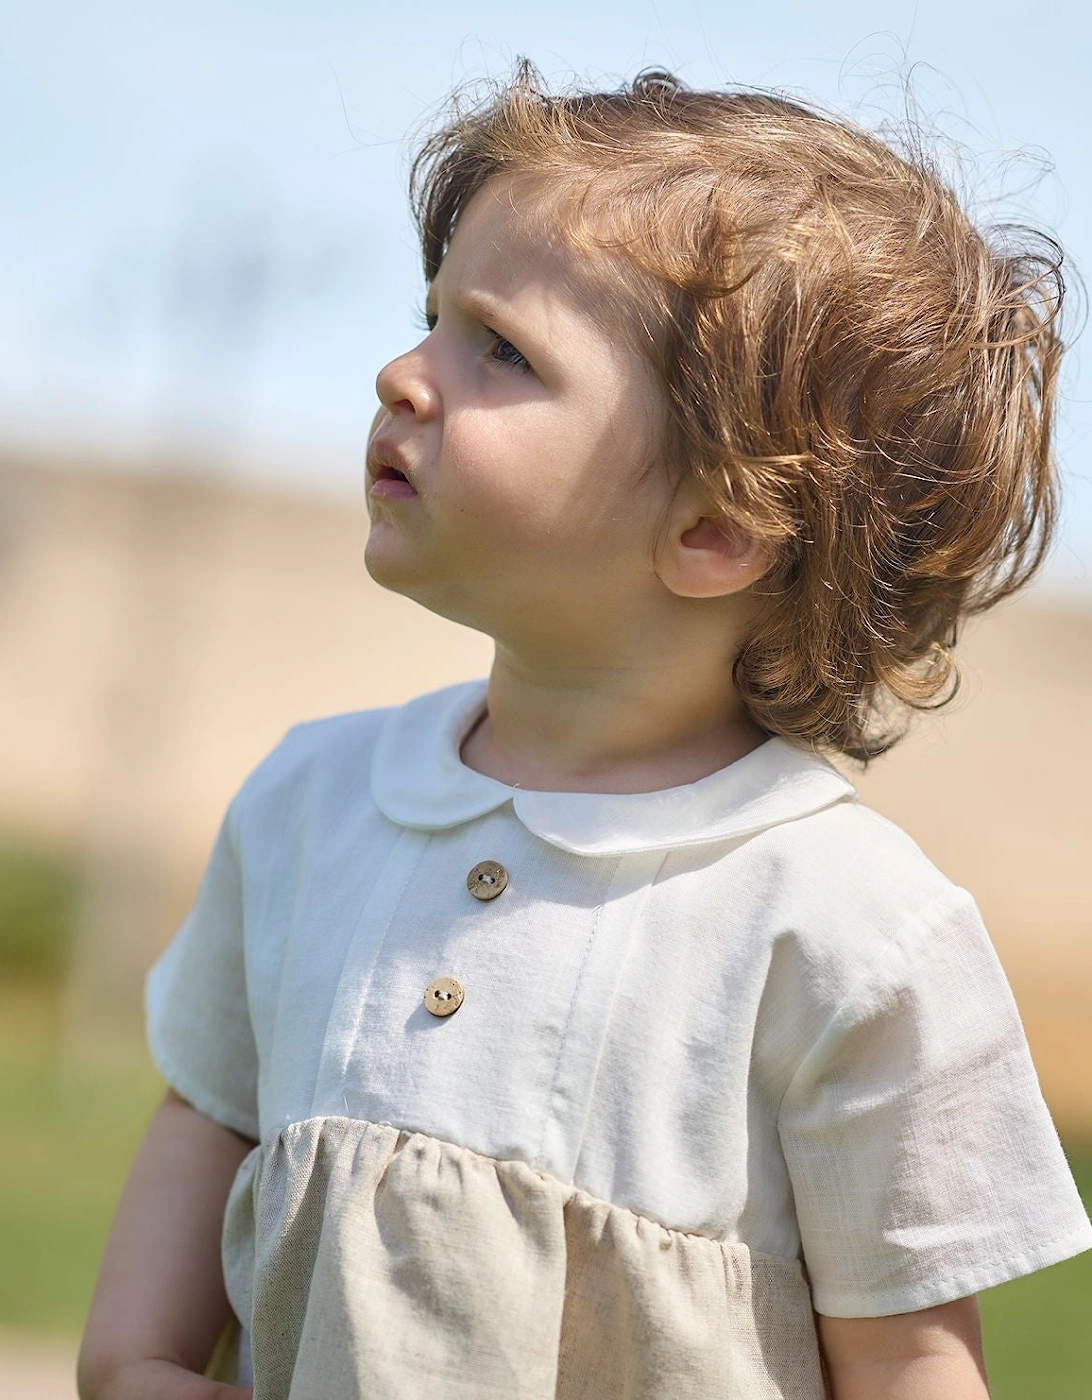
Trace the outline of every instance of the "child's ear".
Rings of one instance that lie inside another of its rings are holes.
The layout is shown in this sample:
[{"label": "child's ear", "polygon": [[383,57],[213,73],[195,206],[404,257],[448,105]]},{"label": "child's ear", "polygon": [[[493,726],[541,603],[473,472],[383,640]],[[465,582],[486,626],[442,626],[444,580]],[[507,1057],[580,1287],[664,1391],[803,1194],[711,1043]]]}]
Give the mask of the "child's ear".
[{"label": "child's ear", "polygon": [[660,580],[679,597],[708,598],[727,596],[747,589],[767,572],[772,561],[768,545],[735,526],[717,520],[712,506],[694,481],[682,485],[672,505],[669,528],[658,555],[656,570]]}]

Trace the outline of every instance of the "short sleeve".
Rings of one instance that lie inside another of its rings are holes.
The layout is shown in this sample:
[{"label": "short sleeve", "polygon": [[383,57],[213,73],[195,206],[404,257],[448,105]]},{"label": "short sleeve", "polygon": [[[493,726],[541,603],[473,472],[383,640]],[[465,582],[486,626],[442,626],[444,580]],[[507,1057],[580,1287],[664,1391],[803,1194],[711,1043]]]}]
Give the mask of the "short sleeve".
[{"label": "short sleeve", "polygon": [[955,889],[913,922],[831,1018],[801,1061],[781,1104],[779,1124],[816,1311],[833,1316],[882,1316],[935,1306],[1034,1271],[1092,1247],[1092,1232],[1042,1096],[1010,989],[972,899]]},{"label": "short sleeve", "polygon": [[167,1083],[208,1117],[248,1137],[259,1137],[257,1102],[257,1057],[248,1007],[245,960],[242,887],[237,848],[233,830],[234,810],[230,808],[218,835],[193,908],[146,979],[146,1030],[152,1057]]}]

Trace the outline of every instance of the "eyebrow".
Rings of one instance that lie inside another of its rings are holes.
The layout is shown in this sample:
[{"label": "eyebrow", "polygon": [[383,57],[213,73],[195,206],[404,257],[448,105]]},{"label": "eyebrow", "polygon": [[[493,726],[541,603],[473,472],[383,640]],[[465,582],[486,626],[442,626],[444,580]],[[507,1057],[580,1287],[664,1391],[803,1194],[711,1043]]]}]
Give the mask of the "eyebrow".
[{"label": "eyebrow", "polygon": [[[479,322],[495,334],[512,341],[530,360],[539,374],[548,373],[557,365],[558,348],[520,318],[505,302],[490,295],[472,288],[452,293],[453,305],[460,315]],[[424,307],[426,316],[437,316],[435,281],[429,286]]]},{"label": "eyebrow", "polygon": [[[454,294],[454,305],[463,314],[490,323],[496,319],[509,320],[505,313],[503,305],[487,294],[470,290]],[[436,314],[435,280],[430,286],[426,295],[425,308],[427,314]]]}]

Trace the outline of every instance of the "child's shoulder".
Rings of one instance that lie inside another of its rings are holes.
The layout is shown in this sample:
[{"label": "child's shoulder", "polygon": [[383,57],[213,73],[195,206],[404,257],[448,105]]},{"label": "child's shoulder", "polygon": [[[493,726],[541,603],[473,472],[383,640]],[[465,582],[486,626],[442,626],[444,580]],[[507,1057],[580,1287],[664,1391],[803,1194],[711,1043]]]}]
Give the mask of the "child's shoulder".
[{"label": "child's shoulder", "polygon": [[816,890],[829,889],[833,897],[843,897],[851,890],[881,898],[900,898],[910,889],[917,889],[926,900],[954,886],[908,832],[884,815],[862,802],[854,791],[852,799],[830,804],[797,822],[787,822],[769,831],[775,861],[800,865]]},{"label": "child's shoulder", "polygon": [[240,795],[252,802],[313,779],[322,771],[330,768],[343,771],[368,762],[378,734],[390,710],[375,709],[342,713],[300,722],[291,727],[276,746],[261,760],[244,782]]},{"label": "child's shoulder", "polygon": [[873,974],[905,978],[931,959],[938,945],[973,947],[991,957],[989,939],[972,895],[941,870],[905,830],[856,798],[834,804],[803,819],[768,831],[768,866],[778,886],[776,901],[781,927],[792,927],[794,946],[813,972],[831,978],[831,989]]},{"label": "child's shoulder", "polygon": [[247,776],[232,805],[249,813],[267,806],[323,794],[335,799],[346,794],[360,795],[370,791],[369,775],[375,754],[384,734],[398,742],[411,744],[479,696],[485,687],[480,680],[455,684],[411,699],[403,704],[341,713],[296,723]]}]

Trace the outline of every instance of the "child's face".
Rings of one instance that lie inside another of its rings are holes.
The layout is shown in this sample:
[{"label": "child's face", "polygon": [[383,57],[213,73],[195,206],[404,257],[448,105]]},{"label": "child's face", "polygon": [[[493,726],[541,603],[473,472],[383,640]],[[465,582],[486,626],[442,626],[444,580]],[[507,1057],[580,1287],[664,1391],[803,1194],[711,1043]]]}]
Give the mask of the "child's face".
[{"label": "child's face", "polygon": [[427,300],[428,337],[380,371],[376,388],[383,405],[368,450],[368,503],[372,526],[365,558],[376,581],[495,638],[599,646],[611,630],[638,618],[657,583],[652,566],[652,539],[672,491],[657,454],[664,408],[651,366],[603,319],[587,259],[542,234],[513,204],[510,185],[493,180],[475,195],[464,211]]}]

